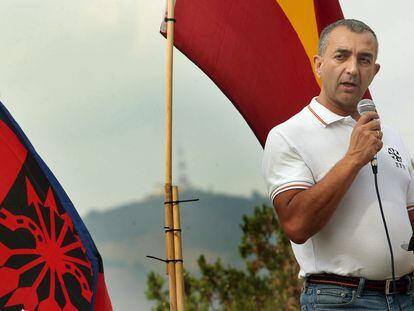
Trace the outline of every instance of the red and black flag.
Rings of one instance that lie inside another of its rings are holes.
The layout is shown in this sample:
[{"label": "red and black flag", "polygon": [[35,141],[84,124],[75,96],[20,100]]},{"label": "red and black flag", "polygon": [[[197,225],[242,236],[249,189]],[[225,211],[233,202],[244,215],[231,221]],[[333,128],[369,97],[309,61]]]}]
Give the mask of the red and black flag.
[{"label": "red and black flag", "polygon": [[[320,31],[329,24],[344,17],[338,0],[207,0],[175,0],[175,24],[174,45],[208,75],[236,107],[252,129],[262,146],[270,129],[291,117],[309,103],[310,99],[319,93],[320,83],[313,73],[313,57],[317,52],[317,45]],[[165,35],[165,22],[160,31]]]},{"label": "red and black flag", "polygon": [[57,310],[71,311],[76,310],[112,310],[103,277],[102,261],[92,239],[70,200],[55,177],[36,152],[23,132],[4,106],[0,102],[0,306],[0,310],[52,311]]}]

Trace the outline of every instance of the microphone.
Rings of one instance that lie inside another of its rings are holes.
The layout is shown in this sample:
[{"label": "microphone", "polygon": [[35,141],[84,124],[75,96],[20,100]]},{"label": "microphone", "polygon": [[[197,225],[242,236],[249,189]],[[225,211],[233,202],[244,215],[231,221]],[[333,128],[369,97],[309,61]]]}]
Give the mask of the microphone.
[{"label": "microphone", "polygon": [[[357,110],[358,112],[361,116],[367,112],[372,111],[376,112],[376,107],[374,103],[371,99],[362,99],[357,105]],[[378,170],[378,164],[377,155],[376,153],[374,157],[371,161],[371,163],[372,169],[374,174],[377,174]]]}]

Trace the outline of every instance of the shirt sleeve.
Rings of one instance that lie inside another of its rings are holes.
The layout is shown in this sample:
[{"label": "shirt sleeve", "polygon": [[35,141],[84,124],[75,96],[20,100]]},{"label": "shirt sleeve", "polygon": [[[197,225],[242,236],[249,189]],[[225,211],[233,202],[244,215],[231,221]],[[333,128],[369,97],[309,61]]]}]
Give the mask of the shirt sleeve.
[{"label": "shirt sleeve", "polygon": [[411,163],[409,170],[410,170],[410,175],[411,179],[408,187],[407,194],[407,207],[410,208],[414,208],[414,173],[413,168]]},{"label": "shirt sleeve", "polygon": [[285,191],[293,189],[307,189],[315,184],[312,173],[302,158],[293,147],[289,145],[282,135],[274,128],[269,134],[265,144],[264,155],[262,163],[262,169],[271,202],[279,194]]},{"label": "shirt sleeve", "polygon": [[406,157],[409,160],[405,162],[407,163],[410,177],[410,182],[409,180],[407,191],[406,204],[407,208],[411,210],[412,208],[414,211],[414,177],[413,162],[411,154],[408,149],[400,135],[398,133],[400,140],[403,147],[403,151]]}]

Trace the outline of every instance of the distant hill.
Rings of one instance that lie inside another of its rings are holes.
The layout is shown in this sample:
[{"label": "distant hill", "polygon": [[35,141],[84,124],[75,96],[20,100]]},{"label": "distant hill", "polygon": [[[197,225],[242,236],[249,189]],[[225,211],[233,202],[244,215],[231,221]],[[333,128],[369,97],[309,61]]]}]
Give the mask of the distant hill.
[{"label": "distant hill", "polygon": [[[84,220],[100,251],[104,261],[105,272],[109,290],[114,306],[114,310],[140,310],[146,310],[150,308],[150,304],[145,300],[146,276],[149,271],[155,271],[161,274],[165,274],[165,267],[163,263],[147,259],[145,255],[153,255],[161,258],[165,258],[164,221],[164,196],[151,196],[139,202],[133,202],[119,206],[104,212],[92,212],[86,216]],[[243,215],[252,213],[254,207],[263,204],[268,204],[268,199],[259,194],[253,194],[249,197],[236,196],[209,192],[201,190],[191,189],[180,193],[180,200],[198,198],[199,202],[182,203],[180,207],[182,228],[184,265],[186,269],[193,271],[197,270],[196,260],[200,254],[205,254],[208,260],[213,260],[219,255],[225,264],[241,265],[237,249],[241,236],[240,226]]]}]

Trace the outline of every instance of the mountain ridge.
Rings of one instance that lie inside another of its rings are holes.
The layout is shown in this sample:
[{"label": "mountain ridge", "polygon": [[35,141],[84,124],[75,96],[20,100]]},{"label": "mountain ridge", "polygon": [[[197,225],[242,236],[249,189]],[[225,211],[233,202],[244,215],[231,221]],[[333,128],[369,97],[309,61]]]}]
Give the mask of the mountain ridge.
[{"label": "mountain ridge", "polygon": [[[145,299],[146,276],[150,270],[165,275],[165,265],[157,261],[149,260],[145,255],[153,255],[164,259],[165,254],[164,219],[164,198],[162,194],[149,196],[139,201],[118,205],[111,209],[103,211],[93,211],[84,217],[84,221],[96,244],[103,258],[108,288],[115,310],[136,309],[137,304],[142,309],[149,309],[152,304]],[[242,233],[240,227],[243,215],[250,215],[256,206],[268,204],[268,199],[262,195],[254,192],[249,197],[245,197],[196,189],[188,189],[180,192],[180,200],[200,198],[199,202],[180,203],[184,266],[188,270],[196,274],[198,270],[196,259],[203,253],[208,260],[214,260],[219,256],[225,265],[240,266],[241,262],[238,252],[238,246]]]}]

